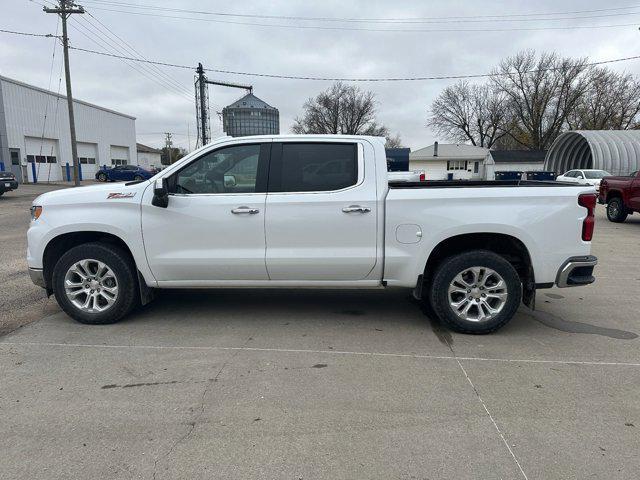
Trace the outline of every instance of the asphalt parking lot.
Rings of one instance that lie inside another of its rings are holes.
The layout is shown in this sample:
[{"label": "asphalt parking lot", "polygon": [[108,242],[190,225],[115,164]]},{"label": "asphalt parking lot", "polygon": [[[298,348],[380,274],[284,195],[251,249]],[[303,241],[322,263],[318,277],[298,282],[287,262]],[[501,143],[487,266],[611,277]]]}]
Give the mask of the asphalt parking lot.
[{"label": "asphalt parking lot", "polygon": [[514,320],[499,332],[486,336],[458,335],[442,329],[403,293],[251,291],[167,293],[117,325],[85,326],[71,320],[29,283],[24,255],[29,203],[40,187],[27,186],[0,198],[0,237],[3,247],[0,275],[3,331],[14,330],[0,337],[0,478],[135,478],[438,479],[624,479],[637,478],[640,464],[640,215],[634,215],[623,224],[610,224],[599,206],[593,252],[599,259],[596,284],[585,288],[540,290],[535,313],[522,308]]}]

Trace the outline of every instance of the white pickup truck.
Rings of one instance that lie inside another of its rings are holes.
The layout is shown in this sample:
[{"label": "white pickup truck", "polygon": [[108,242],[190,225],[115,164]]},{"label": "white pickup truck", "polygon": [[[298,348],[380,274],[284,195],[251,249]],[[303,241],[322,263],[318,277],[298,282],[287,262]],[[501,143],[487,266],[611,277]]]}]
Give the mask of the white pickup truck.
[{"label": "white pickup truck", "polygon": [[592,187],[529,181],[464,181],[388,182],[383,138],[357,136],[282,135],[220,139],[196,151],[146,181],[63,189],[43,194],[34,201],[28,237],[28,265],[32,281],[54,295],[65,312],[82,323],[103,324],[118,321],[139,304],[147,304],[159,289],[245,287],[411,289],[449,328],[468,333],[489,333],[509,322],[522,301],[533,308],[536,289],[590,284],[596,260],[590,253],[596,199]]}]

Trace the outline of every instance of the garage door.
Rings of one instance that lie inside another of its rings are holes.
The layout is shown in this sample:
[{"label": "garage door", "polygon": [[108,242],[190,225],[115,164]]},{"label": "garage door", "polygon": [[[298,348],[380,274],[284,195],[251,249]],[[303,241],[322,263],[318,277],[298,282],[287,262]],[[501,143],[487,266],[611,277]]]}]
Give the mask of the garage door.
[{"label": "garage door", "polygon": [[78,159],[81,167],[83,179],[93,179],[99,167],[99,162],[97,152],[97,144],[85,142],[77,142],[77,149]]},{"label": "garage door", "polygon": [[111,145],[110,151],[111,155],[111,166],[122,165],[126,165],[131,163],[129,155],[129,148],[124,146],[117,146]]},{"label": "garage door", "polygon": [[28,164],[27,166],[28,182],[34,182],[33,173],[35,169],[37,181],[43,182],[52,181],[58,181],[62,180],[62,170],[60,164],[58,145],[58,141],[54,139],[31,137],[25,137],[25,147]]}]

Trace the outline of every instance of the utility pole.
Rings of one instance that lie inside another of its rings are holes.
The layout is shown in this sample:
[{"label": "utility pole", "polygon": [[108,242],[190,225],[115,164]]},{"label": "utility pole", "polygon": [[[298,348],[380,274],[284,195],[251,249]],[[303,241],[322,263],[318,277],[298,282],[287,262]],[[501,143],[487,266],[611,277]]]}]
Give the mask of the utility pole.
[{"label": "utility pole", "polygon": [[166,131],[165,136],[165,143],[167,150],[169,166],[170,165],[172,164],[172,134]]},{"label": "utility pole", "polygon": [[199,95],[197,108],[199,108],[200,114],[200,124],[199,124],[201,136],[201,147],[207,144],[209,139],[207,137],[207,123],[208,117],[206,109],[207,107],[207,100],[205,96],[206,80],[202,63],[199,63],[196,71],[198,76],[197,85]]},{"label": "utility pole", "polygon": [[251,94],[254,86],[248,85],[217,81],[207,79],[202,63],[199,63],[196,71],[197,75],[195,80],[196,106],[196,116],[198,132],[198,139],[202,144],[199,146],[204,146],[210,141],[209,110],[208,84],[236,88],[245,89]]},{"label": "utility pole", "polygon": [[59,6],[55,8],[42,7],[46,13],[51,13],[58,14],[62,21],[62,38],[64,58],[66,88],[66,92],[69,116],[69,120],[71,143],[73,168],[74,186],[80,186],[78,167],[77,147],[76,140],[75,124],[73,108],[73,102],[70,73],[68,48],[69,44],[67,32],[67,19],[72,14],[85,14],[84,7],[77,5],[71,0],[59,0]]}]

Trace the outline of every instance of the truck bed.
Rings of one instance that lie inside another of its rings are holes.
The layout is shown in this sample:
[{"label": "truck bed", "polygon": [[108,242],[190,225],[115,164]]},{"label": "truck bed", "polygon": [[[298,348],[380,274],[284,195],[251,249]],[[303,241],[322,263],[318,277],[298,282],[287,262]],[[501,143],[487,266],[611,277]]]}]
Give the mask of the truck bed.
[{"label": "truck bed", "polygon": [[477,187],[483,187],[487,188],[496,187],[539,187],[543,186],[554,187],[565,187],[569,186],[578,187],[584,187],[584,185],[566,182],[548,181],[522,180],[495,180],[493,181],[487,180],[429,180],[418,182],[401,182],[389,181],[389,187],[395,189],[418,188],[454,188]]}]

